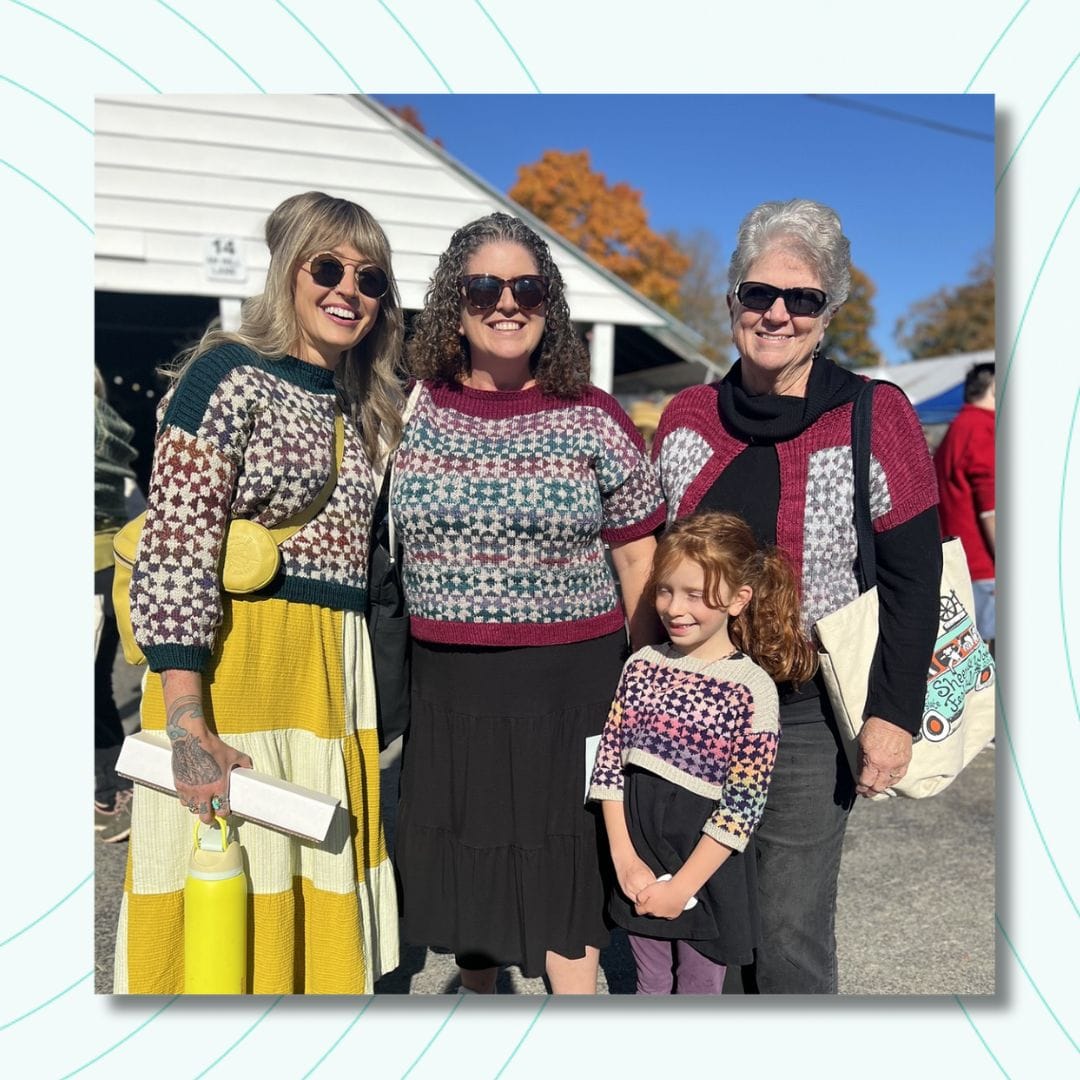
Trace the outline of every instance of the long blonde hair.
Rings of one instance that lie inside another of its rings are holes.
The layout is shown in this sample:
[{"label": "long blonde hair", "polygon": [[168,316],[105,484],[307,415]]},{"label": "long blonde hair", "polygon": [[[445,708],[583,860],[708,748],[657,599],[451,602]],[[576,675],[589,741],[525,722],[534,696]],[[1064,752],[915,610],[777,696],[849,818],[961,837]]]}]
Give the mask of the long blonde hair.
[{"label": "long blonde hair", "polygon": [[296,348],[301,336],[294,304],[296,270],[307,257],[346,243],[380,266],[387,274],[390,286],[381,300],[376,324],[358,344],[348,351],[334,374],[338,390],[361,433],[364,450],[370,462],[379,461],[384,447],[394,447],[401,435],[401,414],[404,403],[400,377],[404,319],[391,265],[391,250],[384,232],[368,211],[353,202],[313,190],[286,198],[267,218],[264,235],[271,255],[263,293],[243,301],[239,330],[224,331],[215,320],[197,344],[181,352],[164,374],[176,381],[203,354],[224,343],[240,343],[268,359],[282,358]]}]

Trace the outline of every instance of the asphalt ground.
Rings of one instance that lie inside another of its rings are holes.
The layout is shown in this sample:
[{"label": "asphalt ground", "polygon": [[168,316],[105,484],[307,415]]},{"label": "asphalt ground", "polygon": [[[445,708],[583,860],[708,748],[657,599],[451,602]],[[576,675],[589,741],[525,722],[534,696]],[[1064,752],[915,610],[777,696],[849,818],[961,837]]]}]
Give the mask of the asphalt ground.
[{"label": "asphalt ground", "polygon": [[[848,823],[839,884],[837,922],[840,994],[846,995],[975,995],[995,992],[995,749],[985,750],[945,792],[929,800],[858,801]],[[95,841],[95,990],[110,994],[112,986],[112,957],[126,858],[126,843],[106,844]],[[456,968],[451,955],[403,944],[400,967],[376,983],[376,994],[438,994],[457,990]],[[624,936],[616,930],[611,945],[602,952],[599,991],[602,995],[634,992],[633,961]],[[118,702],[128,731],[136,729],[139,671],[119,661],[115,680]],[[392,849],[398,762],[394,746],[384,754],[383,793],[388,838]],[[544,994],[548,990],[543,979],[525,979],[515,966],[501,971],[496,991],[505,994]],[[739,993],[738,980],[731,976],[724,993]]]}]

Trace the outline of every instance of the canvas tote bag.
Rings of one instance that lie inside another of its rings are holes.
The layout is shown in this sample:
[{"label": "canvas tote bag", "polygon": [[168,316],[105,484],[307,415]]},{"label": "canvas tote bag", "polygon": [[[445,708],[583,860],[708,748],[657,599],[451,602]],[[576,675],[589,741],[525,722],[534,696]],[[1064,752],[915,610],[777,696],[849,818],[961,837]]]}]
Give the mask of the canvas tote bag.
[{"label": "canvas tote bag", "polygon": [[[939,625],[927,676],[927,688],[921,725],[914,738],[911,763],[905,776],[876,799],[891,796],[924,798],[941,792],[994,737],[996,668],[988,648],[975,627],[973,594],[966,558],[959,538],[951,537],[942,542],[943,567],[939,592]],[[857,737],[863,723],[869,675],[878,641],[878,603],[869,492],[872,399],[875,382],[871,381],[861,390],[853,408],[852,447],[855,476],[855,518],[861,595],[816,623],[821,669],[854,776],[858,774]]]}]

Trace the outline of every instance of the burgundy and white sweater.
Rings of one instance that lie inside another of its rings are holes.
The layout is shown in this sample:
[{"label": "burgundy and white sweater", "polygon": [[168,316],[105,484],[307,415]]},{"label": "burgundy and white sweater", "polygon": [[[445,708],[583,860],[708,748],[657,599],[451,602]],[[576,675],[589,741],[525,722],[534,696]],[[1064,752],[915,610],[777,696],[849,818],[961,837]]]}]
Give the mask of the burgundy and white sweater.
[{"label": "burgundy and white sweater", "polygon": [[572,401],[548,395],[537,386],[517,392],[480,391],[457,385],[425,382],[395,458],[392,501],[395,524],[404,547],[403,573],[413,635],[421,640],[462,645],[503,646],[563,644],[602,636],[623,627],[624,617],[603,546],[646,537],[664,522],[664,503],[640,436],[615,399],[593,386]]},{"label": "burgundy and white sweater", "polygon": [[[268,361],[241,345],[225,345],[200,357],[162,400],[147,511],[130,588],[133,629],[152,670],[203,670],[212,652],[223,609],[218,568],[225,529],[230,518],[248,518],[272,529],[311,504],[329,477],[334,457],[334,373],[291,357]],[[334,491],[318,515],[279,546],[283,568],[275,581],[258,596],[272,596],[342,610],[362,611],[366,605],[368,539],[375,496],[372,474],[355,427],[346,419],[343,459]]]},{"label": "burgundy and white sweater", "polygon": [[[795,437],[775,443],[780,473],[780,497],[776,526],[776,542],[792,559],[802,587],[802,619],[808,633],[819,618],[840,608],[859,594],[855,568],[857,541],[853,519],[854,487],[851,444],[852,406],[850,402],[826,412]],[[723,471],[749,444],[721,425],[718,412],[718,383],[684,389],[664,411],[654,442],[653,454],[667,501],[669,520],[689,516]],[[882,385],[875,392],[872,421],[870,506],[875,532],[882,533],[934,507],[938,499],[934,471],[916,415],[902,392],[894,386]]]},{"label": "burgundy and white sweater", "polygon": [[763,812],[779,739],[777,691],[771,677],[743,653],[710,663],[681,655],[671,644],[642,649],[627,660],[600,743],[588,793],[592,799],[623,801],[625,766],[637,766],[696,794],[716,801],[716,807],[701,831],[737,851],[743,851]]},{"label": "burgundy and white sweater", "polygon": [[[857,543],[853,518],[854,483],[851,447],[852,402],[865,380],[821,357],[815,361],[805,399],[745,395],[737,364],[721,383],[689,388],[677,395],[664,411],[652,449],[671,519],[685,517],[700,508],[736,510],[750,521],[760,542],[774,542],[791,556],[801,588],[802,618],[808,636],[817,620],[841,607],[859,595],[855,566]],[[914,411],[901,389],[882,383],[873,398],[870,507],[875,537],[880,608],[879,648],[871,671],[867,710],[913,732],[920,726],[926,690],[926,673],[935,638],[941,558],[936,516],[937,485],[927,446]]]}]

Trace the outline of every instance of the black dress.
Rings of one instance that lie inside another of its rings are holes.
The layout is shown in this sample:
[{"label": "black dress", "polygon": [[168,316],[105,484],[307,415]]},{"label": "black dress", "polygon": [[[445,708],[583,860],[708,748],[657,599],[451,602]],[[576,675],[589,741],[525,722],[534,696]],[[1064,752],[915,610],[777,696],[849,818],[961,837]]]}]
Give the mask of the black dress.
[{"label": "black dress", "polygon": [[412,721],[404,748],[395,858],[403,890],[403,936],[407,941],[451,949],[469,968],[518,963],[526,977],[538,977],[545,972],[547,949],[572,959],[584,956],[586,946],[604,947],[610,939],[603,904],[612,874],[602,823],[596,804],[585,805],[585,739],[602,731],[627,651],[624,631],[565,645],[494,648],[449,646],[414,640],[412,668]]},{"label": "black dress", "polygon": [[[637,935],[661,939],[685,941],[702,955],[718,963],[730,965],[750,963],[760,936],[756,893],[757,885],[754,841],[752,836],[743,852],[733,852],[696,895],[698,905],[673,919],[636,914],[631,903],[615,885],[610,893],[609,914],[617,925]],[[716,809],[716,801],[697,794],[639,767],[626,767],[623,805],[633,849],[657,876],[667,873],[674,875],[681,868],[702,837],[702,827]]]}]

